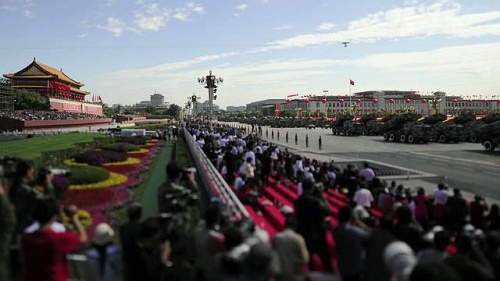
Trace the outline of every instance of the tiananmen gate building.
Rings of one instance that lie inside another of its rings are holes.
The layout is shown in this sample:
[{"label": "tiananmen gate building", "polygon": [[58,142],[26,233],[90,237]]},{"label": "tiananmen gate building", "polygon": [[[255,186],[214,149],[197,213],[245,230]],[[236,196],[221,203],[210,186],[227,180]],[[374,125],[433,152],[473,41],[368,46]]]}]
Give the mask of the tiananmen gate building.
[{"label": "tiananmen gate building", "polygon": [[30,92],[35,92],[47,98],[49,101],[51,109],[68,112],[81,113],[85,113],[102,116],[102,103],[92,103],[85,101],[85,97],[91,93],[80,89],[85,85],[71,78],[62,71],[41,63],[34,58],[30,64],[21,70],[15,73],[3,74],[4,77],[10,79],[13,89],[24,89]]}]

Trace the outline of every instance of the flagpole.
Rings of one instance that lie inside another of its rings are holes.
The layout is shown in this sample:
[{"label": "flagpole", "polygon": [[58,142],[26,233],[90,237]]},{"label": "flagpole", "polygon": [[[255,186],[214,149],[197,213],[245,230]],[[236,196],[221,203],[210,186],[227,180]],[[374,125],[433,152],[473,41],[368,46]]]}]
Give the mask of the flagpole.
[{"label": "flagpole", "polygon": [[352,84],[350,79],[349,84],[349,101],[350,113],[352,116],[352,95],[351,90]]}]

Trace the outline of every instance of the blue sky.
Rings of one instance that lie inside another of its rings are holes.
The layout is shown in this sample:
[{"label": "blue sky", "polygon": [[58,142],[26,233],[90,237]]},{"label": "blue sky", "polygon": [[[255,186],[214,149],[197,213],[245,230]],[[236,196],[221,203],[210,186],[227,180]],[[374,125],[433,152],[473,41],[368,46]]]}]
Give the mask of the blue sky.
[{"label": "blue sky", "polygon": [[[224,78],[224,83],[219,87],[217,103],[224,108],[231,105],[236,106],[267,98],[284,98],[291,93],[321,95],[323,90],[328,90],[330,95],[344,95],[349,93],[349,79],[355,80],[352,92],[371,90],[416,90],[421,92],[444,91],[450,94],[467,95],[500,96],[500,0],[407,0],[332,0],[328,1],[310,0],[183,1],[177,0],[93,0],[79,1],[57,0],[1,0],[0,5],[0,22],[4,34],[0,43],[0,69],[3,74],[17,71],[31,62],[34,56],[39,61],[56,68],[60,68],[71,77],[85,84],[82,89],[101,96],[106,104],[133,104],[148,99],[155,91],[165,96],[167,101],[183,105],[194,92],[204,100],[208,98],[208,92],[197,82],[197,78],[207,75],[210,69],[216,76]],[[341,45],[342,41],[350,41],[348,48]]]}]

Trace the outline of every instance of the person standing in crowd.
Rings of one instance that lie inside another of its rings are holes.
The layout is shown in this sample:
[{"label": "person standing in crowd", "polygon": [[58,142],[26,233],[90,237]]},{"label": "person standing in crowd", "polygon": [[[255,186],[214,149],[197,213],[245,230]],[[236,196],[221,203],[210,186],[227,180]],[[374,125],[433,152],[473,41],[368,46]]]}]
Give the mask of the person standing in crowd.
[{"label": "person standing in crowd", "polygon": [[13,181],[9,191],[9,195],[10,201],[14,204],[16,213],[17,224],[16,231],[18,234],[22,233],[25,228],[30,225],[32,221],[33,208],[37,205],[36,202],[42,197],[40,193],[36,192],[29,184],[34,178],[34,169],[33,164],[23,160],[20,160],[17,164]]},{"label": "person standing in crowd", "polygon": [[500,206],[497,204],[492,204],[489,212],[485,219],[486,226],[488,230],[496,231],[500,230]]},{"label": "person standing in crowd", "polygon": [[454,195],[449,197],[447,201],[448,213],[449,224],[452,230],[456,231],[461,229],[465,225],[466,221],[466,217],[469,213],[467,201],[462,197],[461,190],[455,187],[453,191]]},{"label": "person standing in crowd", "polygon": [[475,195],[474,199],[470,204],[470,222],[474,227],[484,229],[485,227],[485,213],[489,210],[488,206],[483,197],[479,195]]},{"label": "person standing in crowd", "polygon": [[9,268],[10,254],[10,246],[15,229],[16,219],[14,208],[8,199],[4,185],[4,177],[3,166],[0,165],[0,280],[10,280]]},{"label": "person standing in crowd", "polygon": [[116,281],[121,280],[122,268],[122,259],[121,250],[113,244],[114,230],[107,223],[100,223],[96,228],[94,238],[93,236],[91,247],[86,254],[87,259],[86,266],[86,275],[88,280],[103,281]]},{"label": "person standing in crowd", "polygon": [[436,221],[437,224],[442,225],[443,225],[445,221],[444,221],[448,214],[446,205],[449,196],[446,185],[442,183],[438,183],[438,188],[434,193],[434,211],[433,216]]},{"label": "person standing in crowd", "polygon": [[285,138],[287,144],[289,139],[288,131],[286,131],[286,133]]},{"label": "person standing in crowd", "polygon": [[413,201],[414,207],[414,214],[416,219],[421,225],[424,229],[425,230],[427,230],[429,225],[428,202],[428,198],[425,194],[425,190],[421,187],[420,187],[417,192],[417,196],[415,197]]},{"label": "person standing in crowd", "polygon": [[[303,194],[295,201],[294,208],[296,213],[298,225],[297,232],[304,237],[309,254],[311,255],[315,253],[318,254],[322,261],[323,267],[326,272],[333,272],[330,256],[330,252],[329,247],[326,241],[326,233],[328,224],[328,220],[330,213],[330,209],[328,203],[321,192],[318,191],[312,179],[306,179],[303,183]],[[311,258],[309,263],[310,269],[313,270],[316,268]]]},{"label": "person standing in crowd", "polygon": [[171,201],[171,197],[177,194],[181,194],[185,192],[191,192],[195,194],[199,193],[195,177],[195,170],[187,170],[182,167],[179,163],[174,160],[166,165],[167,181],[158,188],[157,197],[158,202],[158,206],[160,213],[168,213],[170,210]]},{"label": "person standing in crowd", "polygon": [[280,272],[276,279],[278,281],[300,281],[305,280],[304,266],[309,263],[310,257],[303,237],[297,233],[297,222],[295,217],[291,215],[286,217],[285,225],[285,229],[274,237],[273,246],[278,255],[280,262]]},{"label": "person standing in crowd", "polygon": [[372,190],[373,186],[372,187],[372,182],[375,177],[375,174],[373,170],[370,166],[368,162],[365,162],[363,166],[365,167],[359,171],[359,177],[363,178],[365,183],[369,190]]},{"label": "person standing in crowd", "polygon": [[455,239],[455,245],[457,249],[457,254],[446,258],[445,263],[451,267],[461,276],[463,280],[486,281],[490,281],[494,280],[494,272],[489,262],[482,251],[478,247],[476,241],[473,241],[474,238],[467,234],[463,233],[459,233]]},{"label": "person standing in crowd", "polygon": [[197,228],[195,236],[195,265],[201,280],[208,281],[218,281],[219,273],[215,265],[214,261],[216,255],[221,253],[225,250],[224,243],[224,236],[221,228],[222,216],[222,211],[219,204],[213,203],[205,209],[205,216],[204,220],[200,222]]},{"label": "person standing in crowd", "polygon": [[413,214],[410,208],[405,206],[400,206],[396,211],[396,216],[397,222],[394,228],[393,233],[398,239],[404,242],[410,246],[414,252],[418,252],[420,248],[420,242],[423,230],[416,220],[414,220]]},{"label": "person standing in crowd", "polygon": [[142,214],[142,206],[138,203],[133,203],[127,210],[128,222],[120,226],[119,231],[122,253],[123,262],[124,266],[124,279],[128,281],[133,281],[141,279],[141,269],[136,262],[136,257],[141,253],[136,242],[140,229],[140,221]]},{"label": "person standing in crowd", "polygon": [[78,250],[82,244],[86,243],[88,239],[87,234],[80,221],[75,206],[69,209],[71,221],[77,233],[66,232],[54,232],[51,227],[52,223],[56,221],[58,217],[60,208],[59,204],[52,198],[40,200],[34,210],[34,217],[41,225],[40,229],[32,233],[22,234],[21,243],[26,269],[25,281],[37,281],[41,280],[52,281],[64,281],[68,280],[68,269],[67,254]]},{"label": "person standing in crowd", "polygon": [[298,137],[296,132],[295,134],[295,138],[294,136],[295,140],[295,145],[299,144],[298,143]]},{"label": "person standing in crowd", "polygon": [[322,139],[320,135],[318,141],[319,150],[322,150]]},{"label": "person standing in crowd", "polygon": [[363,279],[365,268],[365,261],[363,257],[365,250],[364,246],[369,236],[369,231],[358,226],[359,225],[365,225],[357,219],[352,224],[351,221],[353,220],[352,211],[347,205],[339,208],[338,218],[339,224],[333,228],[333,235],[337,250],[338,263],[340,272],[344,281],[358,281]]},{"label": "person standing in crowd", "polygon": [[40,167],[42,168],[38,169],[37,175],[34,184],[33,189],[37,191],[39,193],[44,197],[48,197],[59,198],[56,195],[52,181],[54,176],[52,172],[49,168],[45,167]]}]

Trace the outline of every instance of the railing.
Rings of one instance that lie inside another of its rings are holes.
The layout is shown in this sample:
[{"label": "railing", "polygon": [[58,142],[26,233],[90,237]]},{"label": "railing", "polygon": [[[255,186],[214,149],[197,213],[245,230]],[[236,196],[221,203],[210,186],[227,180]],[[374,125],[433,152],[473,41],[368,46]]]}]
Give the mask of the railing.
[{"label": "railing", "polygon": [[207,192],[213,197],[217,197],[226,205],[227,209],[235,220],[240,219],[240,218],[249,217],[249,215],[246,209],[225,181],[206,155],[205,154],[185,127],[183,130],[185,140],[192,155],[197,169],[202,180],[204,186],[208,188]]}]

